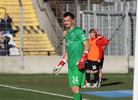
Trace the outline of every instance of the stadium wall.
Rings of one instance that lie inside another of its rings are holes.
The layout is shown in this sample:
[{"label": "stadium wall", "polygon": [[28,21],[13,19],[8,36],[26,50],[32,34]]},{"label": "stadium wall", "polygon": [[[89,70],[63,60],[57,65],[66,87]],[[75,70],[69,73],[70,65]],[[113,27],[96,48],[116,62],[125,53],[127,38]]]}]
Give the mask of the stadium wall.
[{"label": "stadium wall", "polygon": [[55,48],[55,50],[58,55],[62,55],[63,48],[60,46],[57,51],[58,44],[59,46],[61,39],[62,41],[63,34],[62,30],[55,16],[48,3],[47,3],[42,0],[32,0],[35,11],[40,27],[40,29],[45,30],[45,33],[46,31],[48,37],[52,44]]},{"label": "stadium wall", "polygon": [[[6,56],[2,57],[1,55],[0,60],[0,73],[11,73],[9,74],[14,73],[26,74],[30,74],[47,73],[53,73],[53,68],[59,63],[62,58],[62,56],[25,56],[24,59],[24,65],[25,69],[20,69],[21,63],[20,57],[12,56]],[[125,56],[105,56],[105,60],[103,68],[103,73],[128,73],[128,64],[127,57]],[[129,63],[129,67],[132,68],[134,67],[134,56],[131,56],[130,59]],[[61,71],[61,73],[67,73],[68,71],[67,64],[66,64]]]}]

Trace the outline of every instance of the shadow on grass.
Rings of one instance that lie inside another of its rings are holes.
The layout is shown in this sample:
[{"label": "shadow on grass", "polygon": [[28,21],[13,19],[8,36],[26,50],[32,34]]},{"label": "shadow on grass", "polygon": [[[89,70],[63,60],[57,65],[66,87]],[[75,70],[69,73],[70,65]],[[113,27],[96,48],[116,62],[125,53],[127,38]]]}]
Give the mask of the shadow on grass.
[{"label": "shadow on grass", "polygon": [[119,82],[115,82],[111,83],[103,84],[100,86],[104,87],[102,86],[109,86],[114,85],[123,84],[125,83]]},{"label": "shadow on grass", "polygon": [[[105,78],[102,78],[102,82],[107,81],[109,79]],[[91,80],[92,83],[94,83],[94,80]]]},{"label": "shadow on grass", "polygon": [[[126,83],[118,82],[113,82],[111,83],[103,84],[100,86],[104,87],[102,86],[108,86],[121,84],[125,84]],[[105,78],[102,78],[102,82],[107,81],[109,79]],[[94,83],[94,80],[91,80],[92,83]]]}]

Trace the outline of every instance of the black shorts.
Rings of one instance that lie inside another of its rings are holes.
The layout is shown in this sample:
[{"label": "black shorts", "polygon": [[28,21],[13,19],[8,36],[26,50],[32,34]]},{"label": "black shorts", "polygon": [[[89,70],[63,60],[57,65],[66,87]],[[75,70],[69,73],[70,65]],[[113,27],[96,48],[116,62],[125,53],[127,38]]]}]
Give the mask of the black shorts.
[{"label": "black shorts", "polygon": [[103,67],[103,61],[105,60],[101,59],[100,63],[98,63],[98,69],[102,69]]},{"label": "black shorts", "polygon": [[92,70],[93,71],[98,70],[98,63],[99,62],[95,61],[86,60],[85,65],[86,70]]}]

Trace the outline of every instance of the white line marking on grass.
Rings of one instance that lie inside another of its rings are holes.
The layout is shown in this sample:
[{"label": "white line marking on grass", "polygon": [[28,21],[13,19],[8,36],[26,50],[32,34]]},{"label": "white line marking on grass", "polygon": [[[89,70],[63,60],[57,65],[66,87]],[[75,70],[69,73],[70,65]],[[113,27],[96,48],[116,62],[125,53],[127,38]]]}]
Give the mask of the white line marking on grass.
[{"label": "white line marking on grass", "polygon": [[[29,91],[34,92],[46,94],[57,96],[68,98],[72,98],[73,100],[74,97],[64,95],[53,93],[47,92],[36,90],[28,89],[15,87],[11,86],[5,85],[0,84],[0,86],[14,89],[21,90]],[[85,100],[89,100],[87,99],[82,99]]]}]

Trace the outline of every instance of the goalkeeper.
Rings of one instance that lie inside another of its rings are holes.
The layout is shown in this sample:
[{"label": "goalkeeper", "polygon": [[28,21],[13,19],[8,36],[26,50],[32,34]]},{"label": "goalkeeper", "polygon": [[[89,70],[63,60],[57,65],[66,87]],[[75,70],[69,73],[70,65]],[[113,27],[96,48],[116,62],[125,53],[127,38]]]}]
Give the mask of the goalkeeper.
[{"label": "goalkeeper", "polygon": [[[72,13],[68,12],[67,12],[63,15],[64,19],[64,24],[65,26],[68,30],[68,32],[65,38],[66,44],[66,51],[64,56],[62,60],[57,67],[55,67],[53,71],[55,75],[59,75],[58,74],[64,64],[68,61],[68,72],[69,84],[71,89],[74,96],[74,100],[81,100],[81,95],[79,89],[80,86],[84,86],[85,76],[85,69],[84,67],[88,52],[90,48],[90,46],[86,36],[83,30],[82,29],[75,26],[74,25],[74,15]],[[85,49],[84,51],[84,47],[85,45]]]}]

